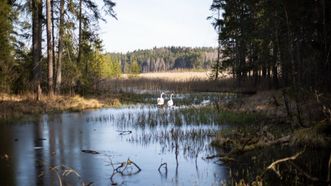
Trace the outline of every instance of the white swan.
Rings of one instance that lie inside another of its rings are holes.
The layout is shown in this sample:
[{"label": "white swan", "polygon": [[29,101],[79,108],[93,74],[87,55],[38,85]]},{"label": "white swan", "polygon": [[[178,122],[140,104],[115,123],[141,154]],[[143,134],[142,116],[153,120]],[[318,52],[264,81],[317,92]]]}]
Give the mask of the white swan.
[{"label": "white swan", "polygon": [[164,104],[164,100],[162,96],[163,96],[164,93],[162,92],[159,98],[157,98],[157,105],[161,106],[162,105]]},{"label": "white swan", "polygon": [[171,100],[168,100],[167,104],[169,107],[173,106],[173,102],[172,98],[173,94],[171,94],[170,99]]}]

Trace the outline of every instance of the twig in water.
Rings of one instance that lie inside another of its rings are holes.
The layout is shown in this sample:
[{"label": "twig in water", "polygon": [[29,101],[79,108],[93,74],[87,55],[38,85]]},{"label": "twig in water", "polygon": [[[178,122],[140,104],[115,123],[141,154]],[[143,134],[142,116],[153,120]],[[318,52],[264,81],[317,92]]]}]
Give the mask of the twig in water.
[{"label": "twig in water", "polygon": [[127,135],[132,133],[133,132],[129,130],[127,131],[118,131],[119,133],[119,135]]},{"label": "twig in water", "polygon": [[81,152],[92,154],[101,154],[99,152],[92,150],[81,150]]},{"label": "twig in water", "polygon": [[[110,178],[110,179],[112,183],[112,185],[117,185],[117,183],[113,180],[115,175],[118,174],[120,174],[122,176],[128,176],[132,175],[137,174],[142,170],[136,163],[129,159],[125,162],[123,162],[119,163],[119,166],[115,168],[113,163],[111,161],[110,163],[113,168],[113,172]],[[129,172],[125,170],[131,165],[132,165],[136,167],[137,169],[137,171],[133,172]]]},{"label": "twig in water", "polygon": [[168,170],[167,169],[167,163],[165,162],[166,163],[161,163],[158,169],[159,173],[162,174],[161,169],[163,167],[164,167],[165,173],[166,175]]}]

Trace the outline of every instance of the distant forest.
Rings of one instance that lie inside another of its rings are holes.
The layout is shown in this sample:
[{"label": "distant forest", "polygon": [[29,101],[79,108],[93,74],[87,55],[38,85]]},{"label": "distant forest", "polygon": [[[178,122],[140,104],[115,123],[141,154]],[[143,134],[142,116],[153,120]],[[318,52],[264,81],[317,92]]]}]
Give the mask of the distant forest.
[{"label": "distant forest", "polygon": [[217,58],[217,49],[210,47],[193,48],[189,47],[164,47],[160,48],[156,48],[143,50],[138,50],[124,54],[118,53],[107,53],[113,58],[118,58],[120,61],[122,69],[122,72],[129,73],[131,64],[137,62],[139,66],[141,72],[153,72],[173,70],[180,69],[207,69],[212,67],[215,62]]}]

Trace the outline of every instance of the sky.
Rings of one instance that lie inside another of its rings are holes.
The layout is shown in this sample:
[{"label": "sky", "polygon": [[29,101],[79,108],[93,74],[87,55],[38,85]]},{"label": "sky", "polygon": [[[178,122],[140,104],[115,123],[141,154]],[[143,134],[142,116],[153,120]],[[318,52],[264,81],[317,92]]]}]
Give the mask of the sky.
[{"label": "sky", "polygon": [[206,18],[211,15],[209,8],[213,0],[114,0],[116,3],[115,11],[117,15],[118,20],[108,17],[106,23],[100,23],[100,35],[103,40],[104,49],[108,52],[120,52],[124,53],[139,49],[150,49],[154,47],[174,46],[197,47],[201,47],[205,46],[209,47],[213,47],[217,46],[217,35],[210,23]]}]

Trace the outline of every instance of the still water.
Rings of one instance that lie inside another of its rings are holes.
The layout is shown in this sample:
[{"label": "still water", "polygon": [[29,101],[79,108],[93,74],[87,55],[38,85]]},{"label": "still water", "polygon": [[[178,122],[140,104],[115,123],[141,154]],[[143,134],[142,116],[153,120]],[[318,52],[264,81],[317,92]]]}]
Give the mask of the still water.
[{"label": "still water", "polygon": [[[209,121],[205,123],[201,121],[197,122],[187,121],[189,113],[181,112],[182,108],[159,108],[149,105],[136,105],[121,108],[92,110],[78,113],[68,113],[45,115],[33,120],[22,121],[10,124],[4,123],[0,125],[0,152],[1,158],[0,171],[0,185],[18,185],[22,186],[31,185],[60,185],[60,181],[64,185],[80,185],[84,184],[103,185],[110,185],[115,184],[126,185],[219,185],[222,181],[227,179],[228,169],[204,158],[216,153],[209,144],[216,131],[221,130],[223,125]],[[140,172],[132,163],[120,168],[123,172],[114,174],[116,168],[129,159],[134,162],[141,170]],[[166,163],[166,169],[165,165],[158,169],[162,163]]]}]

